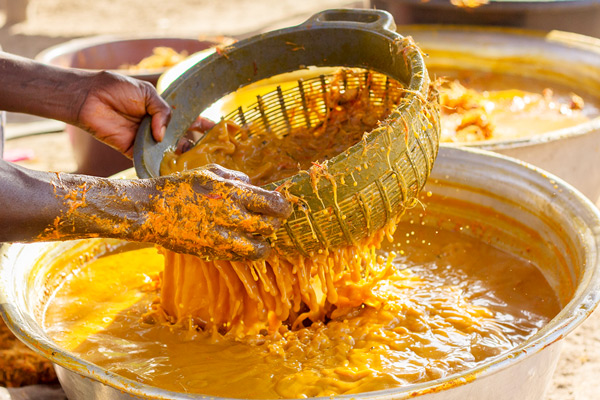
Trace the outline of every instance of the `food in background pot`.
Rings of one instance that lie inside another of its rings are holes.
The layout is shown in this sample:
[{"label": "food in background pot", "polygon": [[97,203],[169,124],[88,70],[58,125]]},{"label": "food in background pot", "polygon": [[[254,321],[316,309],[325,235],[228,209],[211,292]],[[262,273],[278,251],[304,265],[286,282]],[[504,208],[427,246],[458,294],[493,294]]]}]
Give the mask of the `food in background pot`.
[{"label": "food in background pot", "polygon": [[143,59],[137,64],[133,65],[125,64],[120,66],[119,69],[124,69],[132,72],[161,69],[173,66],[186,59],[189,54],[185,50],[180,53],[169,47],[160,46],[153,49],[153,54]]},{"label": "food in background pot", "polygon": [[442,142],[467,143],[486,140],[508,140],[528,137],[581,124],[600,114],[597,103],[588,96],[586,99],[558,85],[514,76],[488,73],[463,71],[434,71],[432,75],[443,76],[440,92]]}]

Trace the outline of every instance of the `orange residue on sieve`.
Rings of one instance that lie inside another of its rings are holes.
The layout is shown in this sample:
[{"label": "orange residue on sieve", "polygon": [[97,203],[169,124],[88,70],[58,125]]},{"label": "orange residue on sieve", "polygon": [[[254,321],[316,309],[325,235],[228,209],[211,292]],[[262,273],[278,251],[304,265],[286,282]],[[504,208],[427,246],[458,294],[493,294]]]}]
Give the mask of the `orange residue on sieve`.
[{"label": "orange residue on sieve", "polygon": [[[369,132],[379,124],[400,101],[404,94],[398,81],[390,80],[387,97],[381,94],[371,95],[373,90],[384,90],[379,87],[373,88],[369,85],[373,75],[368,75],[364,83],[357,87],[346,87],[346,82],[364,72],[344,69],[333,77],[329,90],[325,94],[324,105],[314,103],[323,100],[321,96],[307,96],[310,102],[305,109],[310,118],[320,122],[310,128],[305,125],[293,126],[290,131],[281,137],[277,137],[260,127],[252,126],[239,126],[230,121],[221,121],[200,140],[196,146],[181,155],[170,151],[165,156],[161,165],[161,174],[167,174],[208,164],[215,163],[227,168],[244,172],[249,176],[252,183],[259,186],[286,178],[304,170],[309,170],[315,161],[321,164],[341,153],[361,140],[365,132]],[[304,113],[299,110],[288,110],[292,121],[296,118],[304,118]],[[383,103],[374,103],[371,97],[388,99]],[[312,87],[307,85],[306,92],[321,90],[319,86]]]}]

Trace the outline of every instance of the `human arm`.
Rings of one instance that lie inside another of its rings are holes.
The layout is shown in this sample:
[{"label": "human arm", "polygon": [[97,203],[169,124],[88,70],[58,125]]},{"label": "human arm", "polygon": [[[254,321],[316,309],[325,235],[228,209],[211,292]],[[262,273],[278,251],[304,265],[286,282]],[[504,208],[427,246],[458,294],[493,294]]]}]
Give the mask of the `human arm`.
[{"label": "human arm", "polygon": [[248,184],[245,175],[213,165],[176,175],[150,179],[120,180],[61,173],[34,171],[0,160],[0,242],[25,242],[74,239],[95,237],[118,238],[132,241],[157,243],[171,250],[216,258],[260,258],[266,256],[270,247],[264,238],[278,228],[291,211],[290,205],[279,193],[267,191]]},{"label": "human arm", "polygon": [[[278,194],[249,185],[245,175],[213,166],[174,176],[145,180],[111,180],[78,175],[32,171],[0,160],[0,242],[52,240],[62,240],[91,237],[119,238],[141,242],[154,242],[176,251],[223,258],[263,257],[269,249],[264,237],[272,232],[291,211],[289,204]],[[75,124],[90,131],[103,140],[129,155],[139,123],[147,113],[151,114],[154,138],[161,139],[170,115],[170,109],[149,84],[112,74],[63,69],[45,65],[0,52],[0,109],[34,114]]]},{"label": "human arm", "polygon": [[99,72],[60,68],[43,64],[0,51],[0,110],[26,113],[59,120],[79,127],[88,131],[98,139],[131,157],[134,139],[140,123],[146,115],[152,115],[152,130],[155,140],[161,141],[170,118],[170,108],[149,83],[104,71]]}]

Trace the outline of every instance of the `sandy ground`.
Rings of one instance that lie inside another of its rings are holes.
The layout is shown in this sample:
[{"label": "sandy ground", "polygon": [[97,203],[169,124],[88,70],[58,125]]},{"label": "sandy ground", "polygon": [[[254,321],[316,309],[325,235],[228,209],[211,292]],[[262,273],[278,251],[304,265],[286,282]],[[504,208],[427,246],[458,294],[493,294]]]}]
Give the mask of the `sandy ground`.
[{"label": "sandy ground", "polygon": [[[50,46],[73,38],[90,35],[144,33],[178,35],[209,35],[220,34],[242,36],[268,29],[299,23],[312,13],[321,9],[351,4],[358,5],[363,1],[333,0],[229,0],[225,1],[197,0],[30,0],[28,21],[13,26],[0,28],[0,45],[7,51],[31,57]],[[565,339],[562,356],[545,400],[590,400],[600,398],[600,381],[596,378],[600,372],[600,312],[596,312],[581,326]],[[34,159],[21,163],[32,168],[68,171],[74,170],[75,166],[67,135],[62,132],[10,140],[6,144],[6,149],[34,149],[35,155]],[[4,19],[0,7],[0,27]],[[19,118],[12,116],[14,122],[20,122]]]},{"label": "sandy ground", "polygon": [[349,4],[362,4],[361,0],[227,0],[104,0],[100,1],[88,0],[30,0],[27,21],[13,26],[0,28],[0,43],[4,50],[32,57],[49,46],[76,37],[101,34],[138,34],[149,33],[153,34],[184,35],[221,34],[238,36],[276,27],[289,25],[301,22],[308,16],[317,11],[328,8],[333,8]]}]

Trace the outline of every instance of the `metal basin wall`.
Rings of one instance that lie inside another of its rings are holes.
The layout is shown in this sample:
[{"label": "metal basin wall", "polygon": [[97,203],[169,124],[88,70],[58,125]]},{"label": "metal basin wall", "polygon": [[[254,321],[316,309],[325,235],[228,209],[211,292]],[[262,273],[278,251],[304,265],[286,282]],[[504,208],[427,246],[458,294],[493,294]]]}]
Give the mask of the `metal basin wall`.
[{"label": "metal basin wall", "polygon": [[[585,319],[597,305],[600,292],[600,212],[588,199],[558,178],[536,168],[493,153],[446,147],[441,150],[427,187],[440,201],[429,204],[424,212],[419,210],[425,224],[450,228],[465,227],[463,231],[493,245],[530,258],[537,263],[560,299],[563,309],[546,327],[521,345],[478,368],[442,379],[401,388],[350,396],[355,399],[412,398],[453,400],[475,398],[479,400],[540,399],[549,383],[560,352],[561,339]],[[59,257],[69,257],[89,250],[102,251],[102,244],[110,241],[94,240],[47,244],[14,244],[0,249],[0,311],[13,331],[32,348],[58,365],[57,372],[69,399],[198,399],[207,397],[165,391],[122,378],[91,364],[56,346],[47,336],[40,325],[44,305],[53,288],[61,282],[67,272],[48,268]]]},{"label": "metal basin wall", "polygon": [[[431,25],[398,26],[398,31],[413,38],[427,55],[426,62],[428,70],[443,69],[489,72],[532,78],[569,87],[576,93],[587,93],[600,100],[600,39],[558,31],[548,33],[506,28],[489,28]],[[600,116],[571,128],[552,131],[529,138],[505,140],[492,140],[460,145],[473,148],[491,150],[526,161],[559,176],[574,186],[594,202],[600,202]],[[441,144],[445,146],[460,146],[457,144]]]}]

